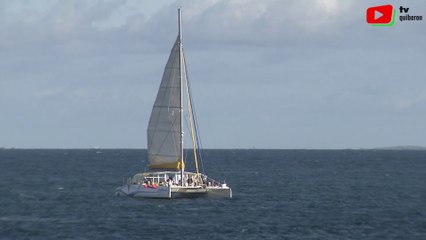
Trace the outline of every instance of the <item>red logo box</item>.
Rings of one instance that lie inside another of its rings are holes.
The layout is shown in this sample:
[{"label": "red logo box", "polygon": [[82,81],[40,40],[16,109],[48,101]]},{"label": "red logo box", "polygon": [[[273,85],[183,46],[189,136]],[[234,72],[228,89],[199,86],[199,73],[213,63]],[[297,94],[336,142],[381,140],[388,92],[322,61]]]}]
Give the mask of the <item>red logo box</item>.
[{"label": "red logo box", "polygon": [[387,5],[377,6],[368,8],[366,14],[366,19],[367,23],[372,24],[387,24],[391,23],[393,14],[393,6],[389,4]]}]

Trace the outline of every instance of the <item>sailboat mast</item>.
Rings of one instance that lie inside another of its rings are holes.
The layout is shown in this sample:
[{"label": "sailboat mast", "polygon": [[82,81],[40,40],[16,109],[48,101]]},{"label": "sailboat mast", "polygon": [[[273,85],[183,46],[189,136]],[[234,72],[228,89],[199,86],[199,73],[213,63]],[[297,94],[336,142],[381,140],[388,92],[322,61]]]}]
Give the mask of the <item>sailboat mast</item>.
[{"label": "sailboat mast", "polygon": [[184,120],[183,117],[183,66],[183,60],[182,62],[183,54],[182,33],[181,14],[181,10],[182,9],[178,8],[178,29],[179,49],[179,68],[180,88],[180,115],[181,119],[180,124],[181,136],[180,141],[181,149],[181,186],[184,186],[184,181],[183,177],[184,169],[184,151],[183,138],[184,140],[183,125]]}]

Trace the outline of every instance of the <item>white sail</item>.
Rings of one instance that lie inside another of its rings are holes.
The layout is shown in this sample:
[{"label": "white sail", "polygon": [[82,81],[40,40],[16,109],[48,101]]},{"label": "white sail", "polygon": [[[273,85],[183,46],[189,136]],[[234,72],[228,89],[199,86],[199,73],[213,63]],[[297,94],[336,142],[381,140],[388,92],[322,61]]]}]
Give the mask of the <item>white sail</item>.
[{"label": "white sail", "polygon": [[164,71],[160,87],[151,114],[147,132],[148,140],[148,169],[163,169],[178,170],[182,169],[182,149],[181,108],[181,102],[180,55],[180,41],[178,37],[173,47]]}]

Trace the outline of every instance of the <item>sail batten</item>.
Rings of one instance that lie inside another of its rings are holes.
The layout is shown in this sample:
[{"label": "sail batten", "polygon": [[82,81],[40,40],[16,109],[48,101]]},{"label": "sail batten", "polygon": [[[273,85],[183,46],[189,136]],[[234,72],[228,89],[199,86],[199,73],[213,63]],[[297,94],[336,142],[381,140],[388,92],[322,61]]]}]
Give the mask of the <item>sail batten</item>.
[{"label": "sail batten", "polygon": [[147,132],[148,138],[148,169],[160,169],[180,170],[182,166],[182,152],[181,139],[182,135],[181,124],[181,110],[182,106],[181,102],[180,55],[180,42],[178,37],[174,44],[164,71],[162,79],[151,114]]}]

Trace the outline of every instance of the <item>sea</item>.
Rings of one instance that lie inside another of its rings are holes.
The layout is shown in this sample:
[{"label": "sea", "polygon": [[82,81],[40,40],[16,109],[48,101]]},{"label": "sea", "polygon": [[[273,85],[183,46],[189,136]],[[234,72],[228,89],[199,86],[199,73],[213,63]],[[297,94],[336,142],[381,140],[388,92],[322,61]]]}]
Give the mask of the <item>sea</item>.
[{"label": "sea", "polygon": [[398,150],[204,150],[203,167],[208,175],[232,187],[233,199],[177,199],[165,200],[137,199],[115,196],[114,191],[127,177],[144,170],[146,159],[146,150],[130,149],[31,150],[15,149],[0,149],[0,239],[103,239],[320,239],[399,239],[426,239],[426,151]]}]

